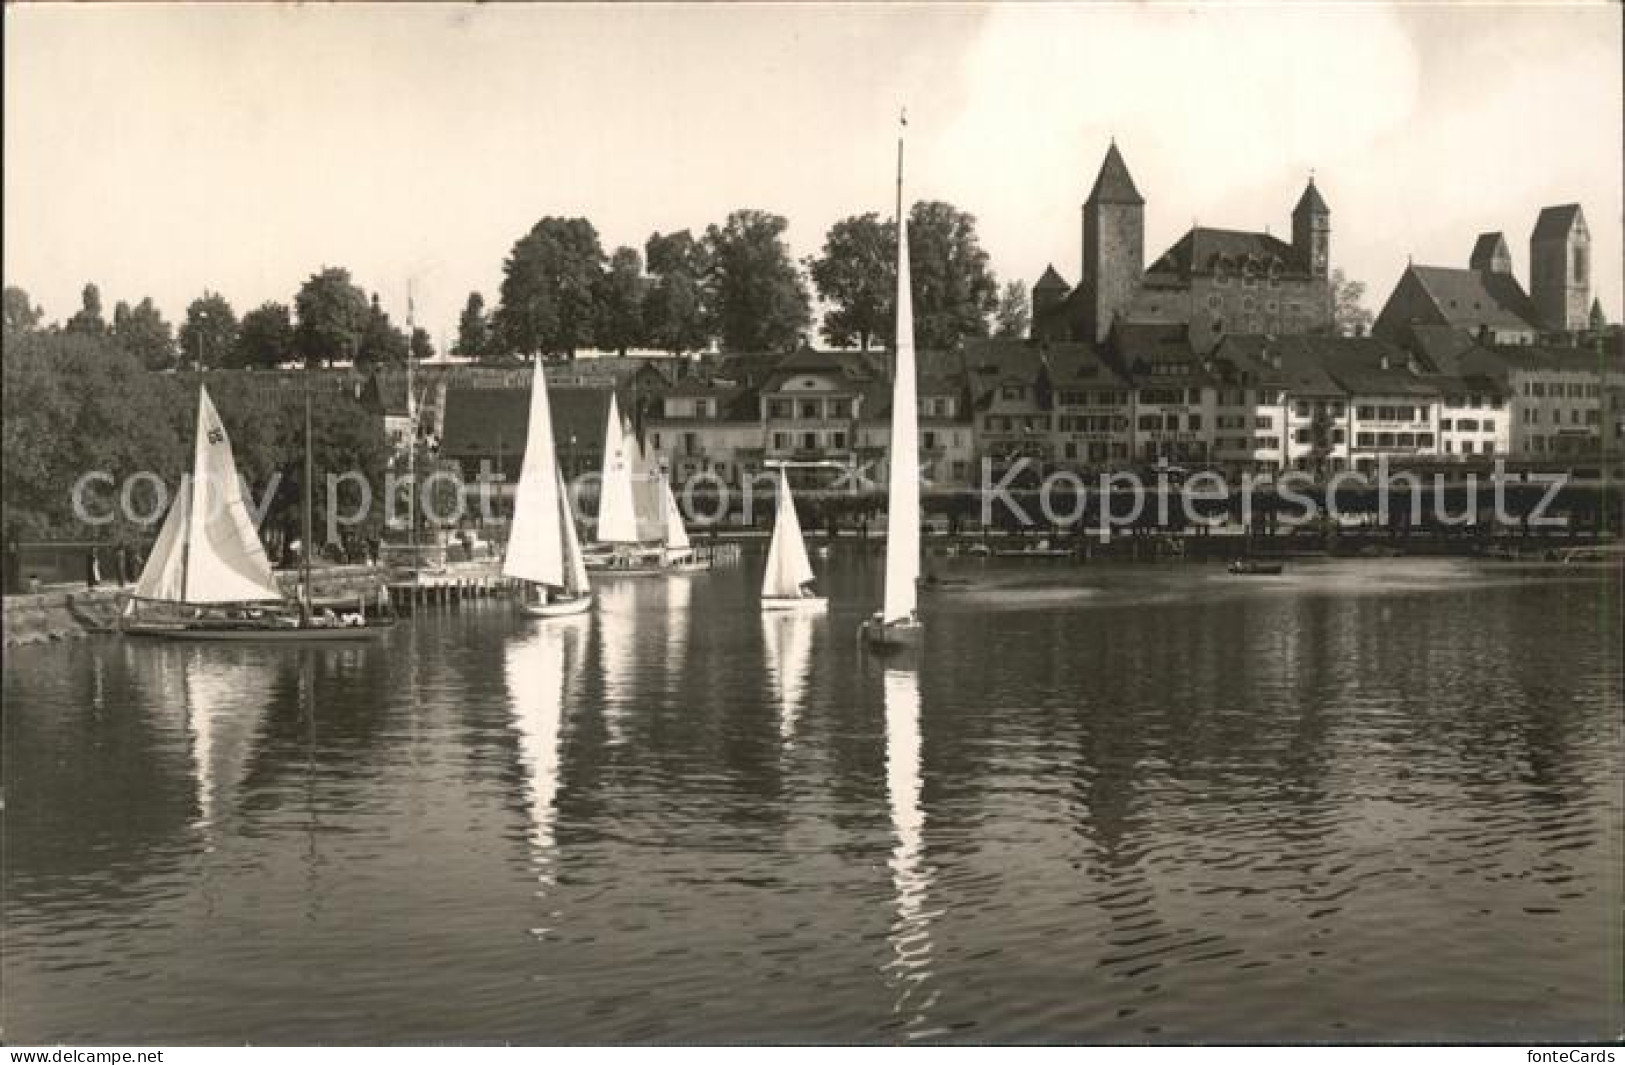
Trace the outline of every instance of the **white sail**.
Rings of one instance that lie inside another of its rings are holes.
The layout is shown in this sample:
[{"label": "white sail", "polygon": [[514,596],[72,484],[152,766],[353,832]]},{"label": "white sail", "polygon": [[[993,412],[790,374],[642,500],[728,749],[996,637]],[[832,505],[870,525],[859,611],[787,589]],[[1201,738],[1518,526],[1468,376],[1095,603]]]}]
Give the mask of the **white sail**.
[{"label": "white sail", "polygon": [[200,388],[192,476],[184,481],[135,588],[137,598],[204,604],[276,600],[283,598],[245,502],[229,439],[205,388]]},{"label": "white sail", "polygon": [[663,544],[666,538],[668,521],[665,494],[663,490],[663,477],[658,467],[645,453],[633,427],[628,423],[623,423],[623,434],[627,442],[626,448],[632,472],[634,509],[636,516],[636,529],[640,542],[647,544]]},{"label": "white sail", "polygon": [[189,523],[191,477],[188,473],[183,479],[153,547],[146,560],[134,591],[135,598],[159,601],[181,601],[184,593],[186,554],[186,533]]},{"label": "white sail", "polygon": [[533,373],[524,459],[515,497],[513,517],[502,571],[504,575],[558,588],[566,582],[565,553],[560,520],[559,479],[550,408],[544,370],[538,361]]},{"label": "white sail", "polygon": [[692,553],[691,543],[676,499],[669,482],[664,477],[660,477],[659,484],[661,490],[664,521],[663,539],[668,557],[680,557]]},{"label": "white sail", "polygon": [[798,596],[803,585],[815,578],[807,552],[786,472],[781,468],[775,521],[761,592],[763,597],[789,597]]},{"label": "white sail", "polygon": [[889,455],[886,564],[882,621],[887,624],[910,618],[917,608],[917,582],[920,572],[920,501],[919,496],[917,396],[907,219],[900,209],[898,223],[898,282],[896,300],[896,334]]},{"label": "white sail", "polygon": [[564,590],[572,596],[586,594],[589,589],[589,579],[579,538],[569,485],[556,463],[554,471],[557,486],[558,504],[558,517],[564,556]]},{"label": "white sail", "polygon": [[887,779],[894,844],[889,864],[893,883],[895,917],[889,937],[895,958],[888,964],[889,980],[895,991],[894,1012],[906,1015],[905,1023],[914,1035],[920,1035],[936,993],[929,987],[932,945],[930,933],[931,914],[926,907],[931,884],[931,871],[924,861],[924,813],[921,801],[921,706],[918,675],[915,671],[887,669],[883,677]]},{"label": "white sail", "polygon": [[639,542],[637,513],[635,505],[633,480],[638,457],[632,453],[637,447],[635,439],[630,439],[620,416],[616,399],[612,392],[607,420],[598,516],[597,535],[598,542],[612,544],[634,544]]}]

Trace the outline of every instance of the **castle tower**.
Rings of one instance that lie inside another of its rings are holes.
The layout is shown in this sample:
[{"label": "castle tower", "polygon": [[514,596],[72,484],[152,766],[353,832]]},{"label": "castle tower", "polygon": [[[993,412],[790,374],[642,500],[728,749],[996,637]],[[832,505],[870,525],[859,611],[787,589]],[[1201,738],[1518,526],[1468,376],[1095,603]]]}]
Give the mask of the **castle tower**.
[{"label": "castle tower", "polygon": [[1530,296],[1542,326],[1553,332],[1577,332],[1587,328],[1590,303],[1590,238],[1580,204],[1570,204],[1543,208],[1530,239]]},{"label": "castle tower", "polygon": [[1316,189],[1312,176],[1292,213],[1292,245],[1308,266],[1312,277],[1325,280],[1329,275],[1330,210]]},{"label": "castle tower", "polygon": [[1086,297],[1083,333],[1086,339],[1104,340],[1115,316],[1126,311],[1141,282],[1144,263],[1144,199],[1140,196],[1114,141],[1108,150],[1092,190],[1082,209],[1083,253],[1081,285]]},{"label": "castle tower", "polygon": [[1502,233],[1497,232],[1479,234],[1470,256],[1469,266],[1474,272],[1510,275],[1513,273],[1509,248]]},{"label": "castle tower", "polygon": [[1064,319],[1064,306],[1070,287],[1051,264],[1032,288],[1031,297],[1032,319],[1031,336],[1036,339],[1064,339],[1068,333]]}]

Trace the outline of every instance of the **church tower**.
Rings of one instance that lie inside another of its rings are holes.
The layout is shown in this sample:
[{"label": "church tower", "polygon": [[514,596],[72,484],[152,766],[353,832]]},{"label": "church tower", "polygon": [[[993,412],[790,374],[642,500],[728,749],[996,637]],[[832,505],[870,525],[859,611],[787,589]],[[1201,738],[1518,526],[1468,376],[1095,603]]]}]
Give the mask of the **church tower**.
[{"label": "church tower", "polygon": [[1316,187],[1312,176],[1292,213],[1292,246],[1309,269],[1312,277],[1323,280],[1329,277],[1330,211]]},{"label": "church tower", "polygon": [[1590,237],[1580,204],[1545,207],[1540,214],[1530,240],[1530,296],[1543,329],[1554,332],[1578,333],[1587,327],[1590,304]]},{"label": "church tower", "polygon": [[1100,341],[1106,338],[1116,315],[1126,312],[1141,282],[1144,263],[1144,200],[1139,194],[1114,140],[1109,148],[1091,192],[1082,209],[1083,253],[1081,285],[1085,295],[1083,339]]}]

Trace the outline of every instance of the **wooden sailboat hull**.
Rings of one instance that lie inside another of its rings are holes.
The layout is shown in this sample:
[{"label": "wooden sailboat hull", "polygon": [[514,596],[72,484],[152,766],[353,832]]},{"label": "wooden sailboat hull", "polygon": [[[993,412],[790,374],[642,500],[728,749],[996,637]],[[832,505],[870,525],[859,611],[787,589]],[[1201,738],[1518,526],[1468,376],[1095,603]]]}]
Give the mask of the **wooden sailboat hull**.
[{"label": "wooden sailboat hull", "polygon": [[828,598],[822,597],[762,596],[761,601],[762,611],[793,612],[819,612],[826,611],[828,607]]},{"label": "wooden sailboat hull", "polygon": [[585,613],[592,607],[593,597],[589,594],[571,598],[554,600],[547,603],[538,603],[531,601],[525,601],[520,604],[520,612],[527,618],[542,619],[572,616]]},{"label": "wooden sailboat hull", "polygon": [[896,650],[919,646],[923,636],[923,625],[917,620],[908,620],[886,623],[876,614],[865,620],[859,628],[860,640],[869,647],[878,650]]},{"label": "wooden sailboat hull", "polygon": [[339,626],[275,628],[243,626],[234,627],[162,622],[137,622],[125,624],[120,631],[129,636],[182,640],[217,642],[353,642],[377,639],[395,627],[394,620],[374,621],[362,626]]}]

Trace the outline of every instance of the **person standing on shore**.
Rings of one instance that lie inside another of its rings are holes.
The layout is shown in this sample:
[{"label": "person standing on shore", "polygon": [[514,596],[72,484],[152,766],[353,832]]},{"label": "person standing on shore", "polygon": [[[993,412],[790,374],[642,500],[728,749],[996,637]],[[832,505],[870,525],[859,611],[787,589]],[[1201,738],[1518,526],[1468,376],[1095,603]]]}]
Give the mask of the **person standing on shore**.
[{"label": "person standing on shore", "polygon": [[87,558],[87,571],[86,575],[87,587],[93,589],[97,587],[101,581],[100,561],[98,548],[90,547]]}]

